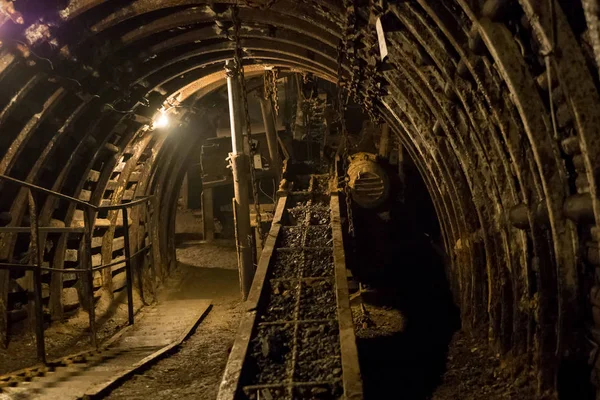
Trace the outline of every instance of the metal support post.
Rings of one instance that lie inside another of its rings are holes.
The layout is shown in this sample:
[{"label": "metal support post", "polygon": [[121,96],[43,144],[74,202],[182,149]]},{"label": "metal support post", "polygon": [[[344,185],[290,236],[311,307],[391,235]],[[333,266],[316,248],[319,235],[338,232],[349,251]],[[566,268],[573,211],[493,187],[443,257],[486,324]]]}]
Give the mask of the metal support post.
[{"label": "metal support post", "polygon": [[88,208],[84,210],[85,225],[84,244],[85,257],[83,261],[87,270],[87,280],[86,284],[87,288],[88,300],[87,308],[88,308],[90,332],[90,339],[92,346],[97,347],[97,336],[95,318],[94,285],[93,284],[94,278],[92,258],[92,237],[93,223],[95,216],[95,210]]},{"label": "metal support post", "polygon": [[249,164],[248,155],[244,153],[242,130],[244,114],[243,105],[241,99],[241,88],[239,71],[232,60],[228,60],[225,66],[227,78],[232,144],[232,151],[230,155],[233,177],[237,221],[236,225],[238,240],[238,251],[240,255],[238,265],[240,272],[240,284],[243,300],[247,298],[252,282],[254,274],[253,255],[250,220],[248,188],[249,180]]},{"label": "metal support post", "polygon": [[128,215],[128,211],[127,207],[122,207],[122,214],[124,231],[124,250],[125,254],[126,276],[126,287],[128,299],[128,319],[129,325],[134,325],[134,315],[133,292],[133,276],[131,262],[131,256],[130,241],[129,232]]},{"label": "metal support post", "polygon": [[271,164],[276,176],[276,182],[281,182],[282,166],[278,150],[276,122],[274,114],[271,100],[258,96],[265,128],[265,133],[267,141]]},{"label": "metal support post", "polygon": [[[42,293],[42,285],[41,268],[43,260],[43,255],[40,243],[39,223],[36,204],[31,190],[29,190],[28,199],[29,197],[29,205],[31,236],[30,255],[30,265],[34,266],[32,273],[33,277],[34,311],[37,357],[40,362],[46,363],[43,314]],[[31,272],[27,272],[29,275]]]}]

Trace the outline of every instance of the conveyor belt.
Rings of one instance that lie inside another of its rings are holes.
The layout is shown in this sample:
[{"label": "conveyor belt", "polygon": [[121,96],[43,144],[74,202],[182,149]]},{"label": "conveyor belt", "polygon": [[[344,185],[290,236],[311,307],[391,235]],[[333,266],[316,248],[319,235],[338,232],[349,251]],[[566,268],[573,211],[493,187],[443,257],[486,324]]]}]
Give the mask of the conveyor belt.
[{"label": "conveyor belt", "polygon": [[362,399],[362,389],[351,313],[349,306],[346,272],[337,191],[330,193],[328,175],[311,175],[308,191],[290,193],[279,200],[274,222],[261,258],[238,333],[226,369],[217,400],[266,399]]}]

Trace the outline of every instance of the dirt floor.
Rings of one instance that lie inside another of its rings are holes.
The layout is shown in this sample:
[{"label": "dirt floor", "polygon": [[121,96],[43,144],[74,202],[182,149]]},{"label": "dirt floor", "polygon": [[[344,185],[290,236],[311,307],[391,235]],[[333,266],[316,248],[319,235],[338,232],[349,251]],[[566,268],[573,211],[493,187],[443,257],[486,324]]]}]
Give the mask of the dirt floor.
[{"label": "dirt floor", "polygon": [[209,244],[203,241],[190,241],[180,244],[176,250],[177,260],[181,263],[196,267],[217,268],[237,270],[237,255],[234,240],[218,239]]},{"label": "dirt floor", "polygon": [[479,400],[483,399],[498,400],[520,400],[539,399],[535,393],[536,377],[524,372],[518,375],[512,375],[507,365],[501,362],[499,355],[492,351],[484,338],[475,338],[461,331],[455,332],[447,346],[440,346],[430,342],[430,346],[418,348],[414,333],[411,333],[411,324],[402,312],[390,307],[369,305],[365,308],[366,314],[362,311],[359,302],[352,306],[355,327],[367,400],[376,400],[386,398],[396,398],[394,394],[398,392],[398,398],[409,400]]},{"label": "dirt floor", "polygon": [[[78,310],[62,323],[46,321],[49,326],[45,331],[45,343],[48,360],[54,360],[75,353],[92,349],[89,332],[89,317],[86,311]],[[36,358],[36,346],[35,337],[26,320],[11,326],[11,338],[7,349],[0,349],[0,375],[37,365],[40,363]],[[96,315],[97,337],[100,344],[114,335],[118,330],[127,325],[128,315],[126,300],[126,292],[122,290],[114,295],[117,302],[111,302],[105,294],[96,302]],[[143,303],[134,291],[134,299],[135,311],[137,312]]]},{"label": "dirt floor", "polygon": [[[485,341],[470,338],[461,331],[456,331],[450,339],[442,341],[434,334],[426,333],[436,331],[435,321],[421,328],[422,321],[415,321],[395,307],[367,304],[368,319],[363,318],[359,305],[354,305],[353,310],[357,326],[357,335],[367,399],[374,400],[402,398],[408,400],[474,400],[484,399],[499,400],[512,399],[519,400],[536,399],[533,390],[534,377],[525,376],[513,377],[508,374],[497,356],[490,351]],[[175,354],[160,361],[144,372],[135,376],[109,395],[108,399],[144,399],[149,398],[214,400],[238,326],[241,310],[239,298],[237,272],[227,260],[235,259],[235,247],[223,242],[210,245],[202,243],[189,243],[177,251],[182,259],[191,260],[202,267],[181,263],[169,283],[170,289],[166,296],[179,299],[203,297],[213,299],[213,308],[194,333]]]},{"label": "dirt floor", "polygon": [[[181,262],[169,281],[169,291],[162,295],[171,299],[211,298],[213,307],[190,338],[188,338],[176,353],[158,362],[142,373],[135,376],[113,391],[107,398],[112,399],[185,399],[214,400],[217,395],[220,382],[239,323],[241,312],[241,305],[237,270],[231,268],[231,259],[235,259],[235,247],[223,242],[217,242],[211,245],[199,243],[184,247],[182,259],[188,261],[195,260],[193,265]],[[179,248],[178,257],[182,254]]]},{"label": "dirt floor", "polygon": [[454,399],[467,400],[477,400],[481,399],[500,400],[512,399],[516,400],[539,399],[535,392],[536,378],[524,372],[513,377],[508,370],[507,365],[501,362],[498,355],[493,353],[487,345],[484,340],[473,338],[461,332],[457,332],[454,336],[449,348],[446,370],[441,384],[436,389],[431,400],[450,400]]},{"label": "dirt floor", "polygon": [[[366,304],[367,317],[361,312],[360,303],[353,302],[356,331],[367,400],[391,399],[400,398],[410,400],[475,400],[536,399],[534,392],[535,377],[524,374],[512,376],[497,355],[490,351],[485,340],[471,338],[460,330],[442,340],[433,335],[438,330],[434,323],[425,325],[398,307],[381,304]],[[212,298],[213,308],[191,336],[173,355],[160,361],[132,378],[108,395],[108,399],[144,399],[149,398],[214,400],[238,326],[241,309],[235,248],[231,242],[218,241],[211,244],[196,242],[184,244],[178,251],[180,262],[168,282],[168,288],[159,293],[159,299]],[[90,348],[86,333],[87,314],[82,312],[64,324],[54,324],[47,332],[50,354],[56,357]],[[21,340],[12,342],[9,352],[0,353],[0,371],[14,370],[35,364],[35,342],[26,336]],[[122,306],[107,313],[99,336],[108,337],[126,322],[126,308]]]}]

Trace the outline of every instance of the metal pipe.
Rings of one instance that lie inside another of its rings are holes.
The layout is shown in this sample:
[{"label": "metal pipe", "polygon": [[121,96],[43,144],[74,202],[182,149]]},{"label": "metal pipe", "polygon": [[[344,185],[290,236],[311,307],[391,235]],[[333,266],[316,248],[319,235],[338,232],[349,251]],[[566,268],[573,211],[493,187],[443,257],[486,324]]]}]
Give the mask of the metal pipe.
[{"label": "metal pipe", "polygon": [[238,240],[238,251],[240,255],[238,262],[238,266],[240,274],[240,287],[243,299],[247,299],[254,275],[249,203],[248,188],[249,164],[248,155],[244,153],[242,130],[244,114],[242,109],[240,77],[239,71],[232,60],[228,60],[225,66],[228,90],[232,145],[230,157],[233,175],[236,211],[236,225]]},{"label": "metal pipe", "polygon": [[278,150],[277,131],[275,118],[273,112],[272,103],[270,99],[268,100],[260,96],[258,96],[265,128],[265,132],[271,164],[276,176],[276,181],[280,182],[281,179],[282,169],[281,159]]}]

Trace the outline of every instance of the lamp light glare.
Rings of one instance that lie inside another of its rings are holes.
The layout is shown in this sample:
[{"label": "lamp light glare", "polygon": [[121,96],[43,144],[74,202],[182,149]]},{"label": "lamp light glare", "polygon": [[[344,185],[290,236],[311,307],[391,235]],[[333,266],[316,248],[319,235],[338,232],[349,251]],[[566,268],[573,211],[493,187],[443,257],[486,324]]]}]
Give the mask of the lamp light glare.
[{"label": "lamp light glare", "polygon": [[169,124],[169,119],[167,115],[163,112],[161,112],[155,119],[153,123],[153,127],[154,129],[159,128],[164,128],[168,126]]}]

